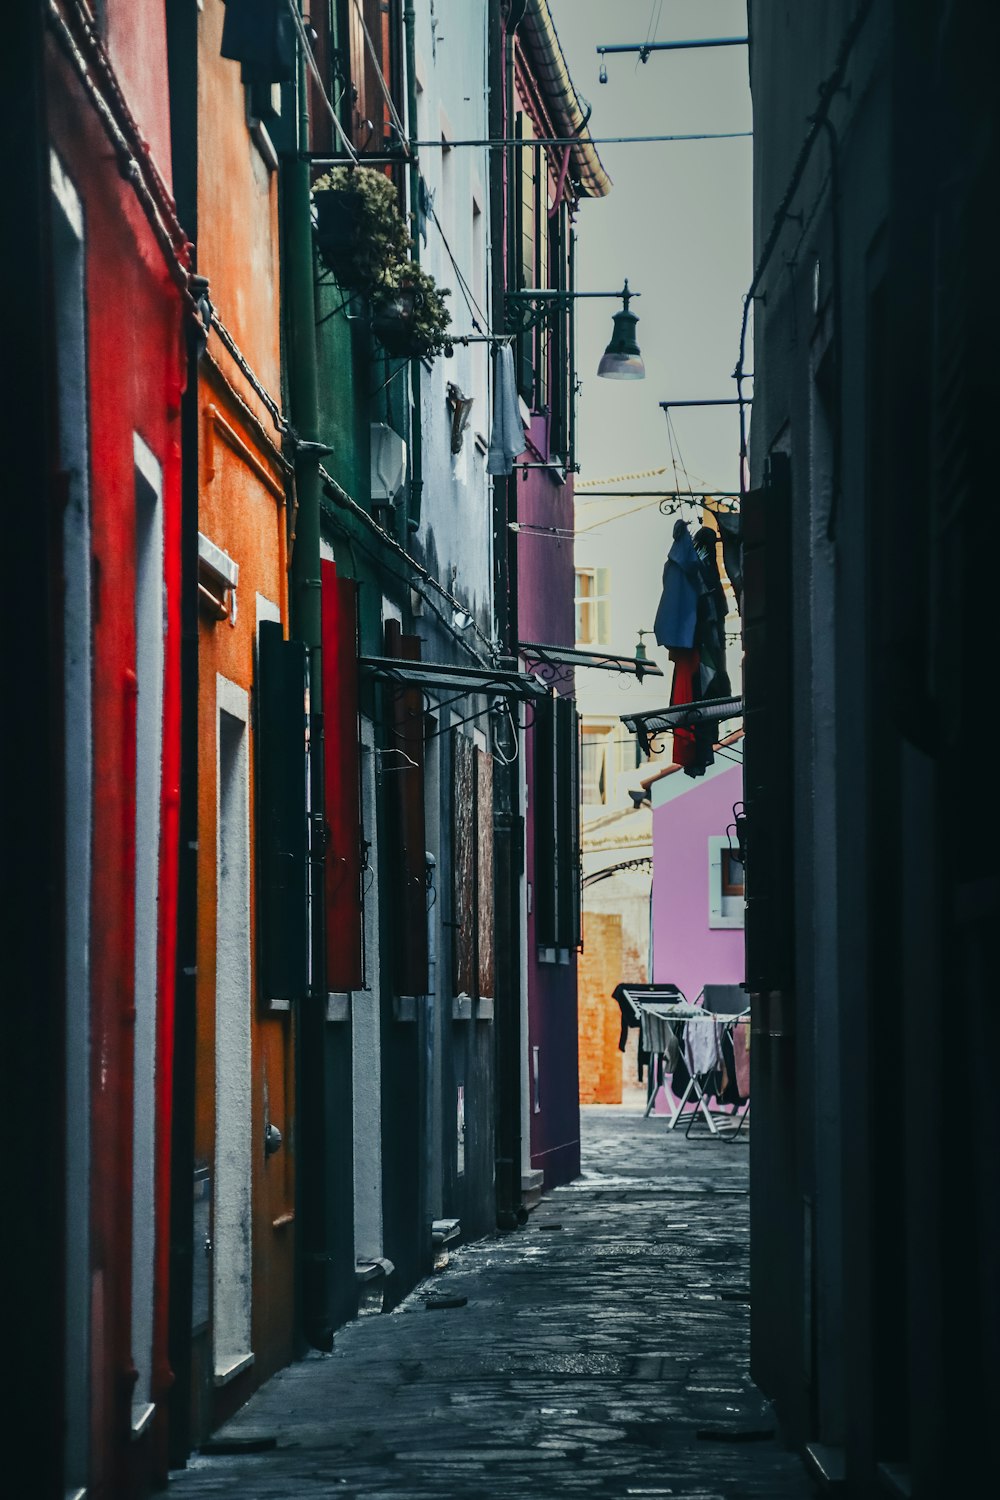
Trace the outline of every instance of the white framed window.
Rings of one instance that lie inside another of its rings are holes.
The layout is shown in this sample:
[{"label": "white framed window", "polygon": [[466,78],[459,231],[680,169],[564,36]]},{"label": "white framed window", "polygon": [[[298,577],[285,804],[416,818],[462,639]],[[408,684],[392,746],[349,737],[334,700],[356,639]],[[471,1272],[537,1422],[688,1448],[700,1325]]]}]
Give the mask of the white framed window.
[{"label": "white framed window", "polygon": [[581,801],[584,806],[607,805],[610,791],[609,736],[603,726],[597,727],[584,724],[581,734]]},{"label": "white framed window", "polygon": [[575,569],[576,644],[581,645],[608,644],[610,639],[610,570],[606,568],[587,568]]},{"label": "white framed window", "polygon": [[724,836],[711,836],[708,840],[708,905],[709,927],[714,929],[743,928],[745,908],[744,870],[739,850],[731,846],[728,837]]}]

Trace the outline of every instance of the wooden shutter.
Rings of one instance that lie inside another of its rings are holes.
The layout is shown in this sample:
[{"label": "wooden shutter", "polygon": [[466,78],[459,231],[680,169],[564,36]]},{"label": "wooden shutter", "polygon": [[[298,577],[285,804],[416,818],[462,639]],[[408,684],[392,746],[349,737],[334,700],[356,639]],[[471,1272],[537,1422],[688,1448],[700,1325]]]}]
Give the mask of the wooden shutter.
[{"label": "wooden shutter", "polygon": [[566,697],[556,698],[556,818],[557,822],[556,855],[557,943],[563,947],[577,947],[579,942],[580,876],[579,825],[579,724],[574,700]]},{"label": "wooden shutter", "polygon": [[338,578],[333,562],[321,562],[322,602],[324,764],[324,810],[326,825],[325,879],[327,987],[339,992],[363,987],[363,945],[361,864],[360,769],[358,716],[357,585],[351,580]]},{"label": "wooden shutter", "polygon": [[476,777],[475,750],[469,737],[457,729],[452,732],[453,775],[452,787],[453,897],[452,901],[453,969],[455,994],[475,995],[476,990],[476,901],[475,853],[476,831],[475,806]]},{"label": "wooden shutter", "polygon": [[487,752],[477,749],[475,753],[476,787],[477,939],[478,982],[476,991],[480,997],[493,998],[495,989],[494,966],[494,898],[493,803],[493,759]]},{"label": "wooden shutter", "polygon": [[[517,153],[517,164],[513,186],[514,196],[515,258],[514,286],[519,289],[537,287],[535,221],[535,175],[537,151],[532,147],[523,147]],[[515,361],[519,391],[530,407],[534,398],[534,331],[518,334],[515,347]],[[530,119],[520,111],[516,117],[515,135],[519,140],[529,141],[533,139],[534,133]]]},{"label": "wooden shutter", "polygon": [[772,454],[764,488],[748,493],[742,506],[744,559],[744,681],[745,715],[744,793],[746,816],[746,986],[752,992],[792,989],[794,974],[794,894],[792,838],[791,515],[790,463],[786,454]]},{"label": "wooden shutter", "polygon": [[[376,65],[372,58],[355,0],[346,0],[347,8],[351,81],[356,92],[353,117],[355,146],[362,151],[377,152],[394,140],[391,124],[391,117]],[[390,92],[393,87],[392,28],[389,0],[361,0],[360,9],[373,44],[378,63]]]},{"label": "wooden shutter", "polygon": [[[389,914],[395,990],[398,995],[425,994],[428,983],[425,808],[424,801],[424,699],[420,689],[387,684],[385,694],[388,740],[380,761],[389,835]],[[403,634],[397,621],[389,620],[385,626],[386,654],[415,662],[421,658],[420,638]]]},{"label": "wooden shutter", "polygon": [[256,837],[258,860],[258,922],[261,990],[264,1000],[301,998],[306,992],[308,980],[306,689],[307,673],[305,646],[299,641],[284,641],[280,623],[267,621],[260,624],[256,701],[256,752],[257,770]]},{"label": "wooden shutter", "polygon": [[556,813],[555,790],[555,701],[550,697],[537,701],[534,720],[533,811],[534,839],[533,904],[536,940],[539,944],[550,945],[556,942],[557,915],[556,910]]}]

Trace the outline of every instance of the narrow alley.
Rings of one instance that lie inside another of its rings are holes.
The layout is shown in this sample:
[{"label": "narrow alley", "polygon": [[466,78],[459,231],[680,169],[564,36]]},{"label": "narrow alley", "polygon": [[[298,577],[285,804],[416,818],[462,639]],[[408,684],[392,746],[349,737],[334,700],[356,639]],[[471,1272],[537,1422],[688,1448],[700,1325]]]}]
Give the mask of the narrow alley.
[{"label": "narrow alley", "polygon": [[644,1119],[634,1106],[582,1109],[583,1174],[576,1182],[545,1195],[523,1229],[462,1246],[388,1316],[363,1316],[338,1331],[332,1354],[315,1354],[279,1373],[170,1480],[174,1500],[227,1496],[259,1500],[338,1495],[376,1500],[459,1497],[595,1495],[787,1500],[815,1493],[798,1458],[779,1444],[770,1410],[749,1378],[748,1131],[733,1140],[668,1130],[665,1115]]}]

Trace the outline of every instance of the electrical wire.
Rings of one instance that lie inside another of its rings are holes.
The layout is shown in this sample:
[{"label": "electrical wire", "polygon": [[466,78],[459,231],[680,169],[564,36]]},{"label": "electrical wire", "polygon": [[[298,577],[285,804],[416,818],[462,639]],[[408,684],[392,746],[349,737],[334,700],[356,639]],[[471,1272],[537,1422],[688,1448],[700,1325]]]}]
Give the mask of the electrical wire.
[{"label": "electrical wire", "polygon": [[[663,0],[653,0],[650,18],[645,43],[647,48],[656,38],[662,13]],[[646,61],[646,57],[641,50],[636,59],[635,71],[637,72],[639,64]]]},{"label": "electrical wire", "polygon": [[[478,332],[483,333],[488,329],[488,319],[479,304],[456,260],[432,203],[430,205],[430,215],[439,233],[449,260],[454,271],[473,326]],[[477,311],[482,322],[476,318]]]},{"label": "electrical wire", "polygon": [[343,520],[336,515],[338,506],[355,515],[390,553],[397,555],[405,562],[407,569],[405,573],[387,563],[384,554],[366,546],[362,540],[351,533],[352,541],[382,566],[419,593],[439,617],[451,636],[464,647],[485,670],[492,670],[499,653],[497,643],[488,638],[473,619],[471,628],[485,645],[494,661],[488,662],[483,660],[464,636],[455,629],[426,592],[413,582],[414,573],[440,594],[452,608],[466,612],[465,606],[414,558],[351,497],[320,464],[319,474],[337,500],[327,499],[323,508],[330,520],[345,530]]}]

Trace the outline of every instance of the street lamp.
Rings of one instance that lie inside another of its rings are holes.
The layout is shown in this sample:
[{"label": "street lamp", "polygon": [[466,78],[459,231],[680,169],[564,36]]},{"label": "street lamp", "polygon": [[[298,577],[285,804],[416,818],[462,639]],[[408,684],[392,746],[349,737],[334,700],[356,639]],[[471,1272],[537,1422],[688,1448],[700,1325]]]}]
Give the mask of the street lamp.
[{"label": "street lamp", "polygon": [[554,308],[564,309],[573,301],[580,298],[622,298],[623,309],[613,315],[613,327],[611,339],[599,363],[597,374],[603,378],[620,379],[641,379],[645,377],[645,369],[635,335],[637,316],[629,310],[629,300],[641,294],[630,291],[627,280],[619,292],[573,292],[554,289],[532,289],[510,290],[505,293],[505,321],[508,332],[524,333],[539,326]]},{"label": "street lamp", "polygon": [[623,309],[614,314],[612,337],[598,365],[597,375],[604,378],[624,380],[645,379],[645,368],[635,336],[635,328],[639,318],[628,309],[631,296],[626,279],[622,293]]}]

